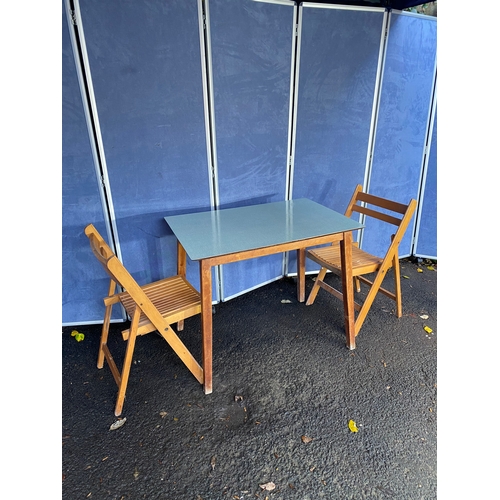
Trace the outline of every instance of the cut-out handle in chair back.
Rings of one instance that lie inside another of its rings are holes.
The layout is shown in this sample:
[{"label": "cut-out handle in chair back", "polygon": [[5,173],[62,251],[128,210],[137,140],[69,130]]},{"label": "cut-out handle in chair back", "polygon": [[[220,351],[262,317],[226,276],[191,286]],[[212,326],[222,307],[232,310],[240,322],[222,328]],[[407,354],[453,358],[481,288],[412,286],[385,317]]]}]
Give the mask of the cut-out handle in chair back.
[{"label": "cut-out handle in chair back", "polygon": [[[357,313],[355,324],[355,334],[358,334],[376,295],[380,292],[394,300],[396,304],[396,314],[398,318],[402,316],[402,305],[398,248],[415,211],[417,200],[411,199],[407,205],[363,192],[361,185],[357,185],[345,213],[346,217],[350,217],[355,213],[365,214],[365,227],[369,226],[370,218],[377,219],[394,227],[394,233],[387,244],[388,248],[384,256],[376,256],[361,250],[355,242],[352,247],[352,272],[356,291],[361,292],[360,282],[366,283],[369,287],[368,293],[362,304],[355,302],[354,306]],[[329,246],[308,250],[306,254],[308,258],[319,264],[321,268],[305,305],[312,305],[321,287],[339,299],[343,300],[343,293],[326,283],[324,279],[328,270],[341,276],[341,266],[340,245],[338,241]],[[394,291],[387,290],[381,286],[385,276],[392,266],[394,273]],[[376,273],[374,277],[370,280],[364,276],[371,273]],[[348,348],[355,349],[354,341]]]},{"label": "cut-out handle in chair back", "polygon": [[[116,417],[121,414],[124,402],[136,337],[157,330],[172,348],[199,382],[203,384],[203,371],[201,367],[170,326],[177,322],[177,329],[182,330],[184,320],[201,312],[200,295],[184,276],[178,275],[140,286],[126,269],[91,223],[85,229],[85,233],[89,239],[92,251],[111,278],[108,295],[104,298],[105,312],[97,364],[98,368],[102,368],[106,359],[118,386],[118,394],[115,410]],[[107,344],[112,307],[119,302],[123,305],[131,321],[129,328],[121,332],[127,346],[121,373],[111,354]],[[116,292],[117,285],[125,291]]]}]

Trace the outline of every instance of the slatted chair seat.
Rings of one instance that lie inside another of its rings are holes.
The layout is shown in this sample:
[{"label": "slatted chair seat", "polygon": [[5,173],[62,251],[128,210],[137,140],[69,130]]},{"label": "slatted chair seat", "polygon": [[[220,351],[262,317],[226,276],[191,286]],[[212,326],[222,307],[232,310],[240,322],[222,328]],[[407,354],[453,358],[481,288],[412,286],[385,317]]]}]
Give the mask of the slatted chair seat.
[{"label": "slatted chair seat", "polygon": [[[355,302],[354,307],[357,312],[354,329],[356,337],[376,296],[379,292],[396,301],[396,317],[402,317],[402,304],[398,248],[416,208],[416,200],[412,199],[407,205],[362,192],[362,185],[357,185],[345,213],[346,217],[351,217],[354,213],[363,214],[365,218],[365,227],[369,227],[370,223],[369,218],[377,219],[395,227],[395,231],[387,243],[387,250],[384,256],[377,256],[360,249],[356,241],[352,246],[352,272],[355,288],[358,294],[361,290],[361,282],[369,286],[368,292],[362,304]],[[338,299],[343,300],[343,293],[324,281],[325,275],[329,271],[341,276],[341,265],[340,245],[337,240],[329,246],[311,249],[306,252],[307,257],[321,266],[320,270],[305,305],[313,304],[320,288],[330,293]],[[394,271],[394,290],[389,290],[381,286],[387,272],[391,267]],[[365,275],[375,273],[373,280],[368,279]],[[351,341],[350,349],[355,349],[355,343]]]},{"label": "slatted chair seat", "polygon": [[[122,412],[137,335],[144,335],[153,331],[158,331],[200,383],[204,383],[204,374],[202,368],[182,342],[171,326],[176,322],[178,331],[183,329],[185,319],[201,313],[201,304],[200,295],[184,276],[178,274],[140,287],[91,223],[84,230],[90,241],[91,249],[110,277],[110,282],[108,296],[104,298],[105,311],[97,363],[98,368],[103,368],[106,359],[118,387],[118,393],[114,415],[119,416]],[[123,305],[131,321],[130,327],[122,331],[122,335],[127,344],[122,370],[119,370],[107,344],[111,315],[113,306],[120,303]],[[116,293],[117,286],[124,290]]]},{"label": "slatted chair seat", "polygon": [[[185,318],[200,313],[201,309],[199,293],[184,279],[180,276],[173,276],[141,287],[153,304],[164,318],[171,324],[181,321]],[[147,315],[141,312],[138,326],[137,335],[144,335],[157,329],[154,325],[148,318]],[[135,307],[135,302],[128,292],[123,292],[116,295],[123,305],[129,316],[132,317]],[[123,339],[127,341],[130,329],[122,330]]]},{"label": "slatted chair seat", "polygon": [[[312,260],[323,266],[330,266],[338,271],[339,276],[340,275],[341,267],[340,244],[336,242],[333,246],[323,247],[309,251],[308,257]],[[352,264],[360,274],[367,274],[377,271],[383,260],[382,258],[369,254],[361,250],[356,246],[353,245],[352,250]]]}]

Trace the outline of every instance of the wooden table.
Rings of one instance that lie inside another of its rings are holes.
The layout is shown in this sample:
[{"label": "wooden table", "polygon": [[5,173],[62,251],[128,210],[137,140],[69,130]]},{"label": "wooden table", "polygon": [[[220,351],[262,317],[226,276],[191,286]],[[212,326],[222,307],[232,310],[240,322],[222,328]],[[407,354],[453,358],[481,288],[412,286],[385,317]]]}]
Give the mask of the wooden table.
[{"label": "wooden table", "polygon": [[307,199],[299,199],[243,207],[164,217],[177,239],[178,259],[177,263],[178,273],[185,276],[186,272],[186,253],[192,261],[199,261],[200,269],[200,290],[202,306],[201,320],[202,332],[202,364],[204,375],[204,392],[209,395],[212,390],[212,267],[219,265],[287,251],[297,251],[297,296],[300,303],[305,301],[305,256],[306,248],[332,242],[341,235],[342,239],[340,243],[343,269],[342,282],[344,297],[344,314],[347,345],[350,349],[355,347],[353,282],[352,275],[352,231],[363,227],[363,225],[319,204]]}]

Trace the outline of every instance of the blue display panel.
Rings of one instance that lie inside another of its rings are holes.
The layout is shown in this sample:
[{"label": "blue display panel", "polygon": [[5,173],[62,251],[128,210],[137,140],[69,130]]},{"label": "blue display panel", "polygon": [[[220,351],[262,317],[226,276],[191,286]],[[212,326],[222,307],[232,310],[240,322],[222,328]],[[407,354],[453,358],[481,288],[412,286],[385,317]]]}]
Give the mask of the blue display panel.
[{"label": "blue display panel", "polygon": [[418,227],[414,255],[427,258],[437,259],[437,111],[434,117],[429,154],[425,178],[420,201],[421,206],[418,221]]},{"label": "blue display panel", "polygon": [[[429,123],[436,64],[436,18],[424,16],[392,12],[390,21],[377,127],[369,189],[370,193],[407,204],[411,198],[418,200],[425,148]],[[362,249],[377,255],[383,255],[390,242],[391,228],[380,222],[374,225],[373,231],[363,233]],[[411,255],[414,226],[412,221],[399,247],[400,257]]]},{"label": "blue display panel", "polygon": [[[372,118],[376,95],[376,89],[385,16],[384,9],[343,9],[331,6],[311,7],[304,6],[301,10],[300,50],[295,147],[293,167],[293,198],[307,197],[339,212],[344,213],[356,185],[364,183],[369,155]],[[290,254],[288,270],[293,274],[296,270],[296,255]],[[318,269],[317,265],[307,260],[307,270]]]},{"label": "blue display panel", "polygon": [[[86,121],[65,9],[63,2],[62,31],[62,321],[63,325],[102,322],[104,314],[103,298],[108,294],[109,279],[91,251],[88,240],[84,233],[84,228],[89,222],[93,222],[102,235],[106,235],[105,217],[101,200]],[[114,318],[120,317],[120,310],[116,307]]]},{"label": "blue display panel", "polygon": [[[294,3],[265,3],[248,0],[209,0],[208,31],[211,35],[214,121],[216,201],[221,208],[283,200],[290,180],[292,198],[307,197],[343,213],[355,185],[370,174],[370,192],[407,202],[410,197],[418,197],[435,67],[436,19],[392,12],[371,171],[366,171],[371,138],[372,110],[377,88],[377,68],[384,14],[380,9],[343,8],[332,6],[301,7],[300,56],[292,178],[287,178],[291,74],[295,17]],[[212,206],[212,181],[208,167],[203,86],[206,76],[203,71],[196,0],[102,2],[97,0],[75,0],[89,61],[88,72],[95,101],[91,106],[95,113],[112,220],[123,261],[140,283],[175,273],[176,259],[175,239],[163,219],[166,215],[207,210]],[[103,321],[102,297],[107,293],[107,279],[90,251],[82,228],[91,221],[106,236],[106,214],[101,199],[66,21],[63,17],[63,324]],[[276,255],[224,266],[223,298],[229,298],[282,275],[282,259]],[[434,127],[415,252],[423,257],[437,254],[435,237],[436,165]],[[366,232],[362,247],[375,253],[380,232],[374,240]],[[198,263],[188,262],[188,278],[198,287]],[[411,226],[403,243],[402,255],[410,253]],[[290,273],[296,272],[294,253],[288,267]]]},{"label": "blue display panel", "polygon": [[[208,167],[202,68],[197,0],[160,0],[108,2],[97,0],[80,0],[79,4],[102,144],[112,203],[112,218],[116,220],[117,236],[123,262],[140,285],[176,273],[176,240],[163,218],[169,215],[211,209],[211,183]],[[189,262],[188,277],[196,287],[199,283],[198,264]]]},{"label": "blue display panel", "polygon": [[[255,2],[251,0],[211,0],[208,2],[211,51],[216,154],[216,177],[219,207],[225,208],[285,200],[287,179],[292,64],[294,33],[294,4]],[[223,266],[223,300],[282,276],[283,258],[279,254]]]}]

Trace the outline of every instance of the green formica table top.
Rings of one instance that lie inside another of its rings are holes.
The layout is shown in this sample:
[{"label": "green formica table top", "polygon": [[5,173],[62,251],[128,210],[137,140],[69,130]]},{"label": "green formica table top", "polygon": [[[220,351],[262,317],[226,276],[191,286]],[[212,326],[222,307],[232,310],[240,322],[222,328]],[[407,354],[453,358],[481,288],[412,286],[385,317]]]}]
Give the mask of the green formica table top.
[{"label": "green formica table top", "polygon": [[307,239],[363,228],[362,224],[309,199],[297,199],[242,207],[170,216],[164,218],[192,261],[292,242],[299,242]]}]

